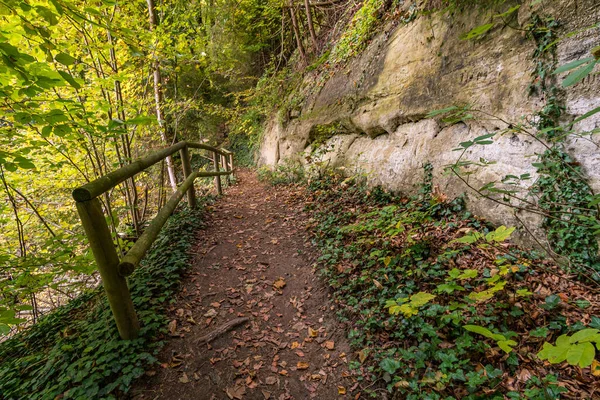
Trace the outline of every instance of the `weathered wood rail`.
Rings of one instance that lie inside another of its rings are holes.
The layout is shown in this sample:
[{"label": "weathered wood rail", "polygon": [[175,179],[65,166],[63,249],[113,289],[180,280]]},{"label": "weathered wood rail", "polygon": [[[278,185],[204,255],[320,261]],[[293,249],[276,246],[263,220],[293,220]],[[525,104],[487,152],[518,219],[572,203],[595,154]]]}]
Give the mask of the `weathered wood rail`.
[{"label": "weathered wood rail", "polygon": [[[82,224],[102,279],[104,287],[121,339],[135,339],[138,335],[140,327],[127,284],[126,278],[133,272],[157,237],[160,231],[186,193],[189,207],[196,207],[194,180],[199,177],[214,177],[217,193],[222,196],[221,176],[227,176],[228,182],[234,171],[234,158],[232,152],[206,145],[182,141],[167,148],[156,151],[106,175],[75,189],[73,195]],[[181,157],[183,173],[185,180],[177,189],[128,252],[120,261],[98,196],[103,194],[123,182],[178,151]],[[210,172],[192,171],[189,149],[201,149],[211,151],[214,170]]]}]

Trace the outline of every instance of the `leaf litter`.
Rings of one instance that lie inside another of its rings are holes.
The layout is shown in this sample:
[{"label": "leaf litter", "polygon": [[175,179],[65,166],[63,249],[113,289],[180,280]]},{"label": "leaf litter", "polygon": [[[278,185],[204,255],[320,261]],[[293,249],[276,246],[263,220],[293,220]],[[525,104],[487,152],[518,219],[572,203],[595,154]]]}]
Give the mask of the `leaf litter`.
[{"label": "leaf litter", "polygon": [[[355,375],[349,371],[347,354],[351,350],[345,336],[346,328],[336,320],[327,290],[313,269],[315,256],[306,227],[310,217],[304,212],[303,193],[296,188],[273,188],[258,182],[253,172],[241,171],[238,183],[226,190],[226,195],[215,203],[207,218],[206,229],[199,232],[194,264],[190,267],[181,291],[172,307],[168,333],[171,338],[159,356],[162,367],[136,384],[131,392],[136,399],[154,399],[158,392],[163,399],[193,398],[198,399],[333,399],[358,398],[360,391]],[[221,334],[209,343],[198,344],[197,339],[238,318],[249,318],[245,322]]]}]

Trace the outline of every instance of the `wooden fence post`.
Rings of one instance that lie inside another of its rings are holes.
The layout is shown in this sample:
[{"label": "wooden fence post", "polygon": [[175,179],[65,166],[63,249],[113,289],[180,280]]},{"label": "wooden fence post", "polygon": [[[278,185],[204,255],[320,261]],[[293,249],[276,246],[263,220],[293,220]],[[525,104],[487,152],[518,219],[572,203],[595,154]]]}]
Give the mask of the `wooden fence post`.
[{"label": "wooden fence post", "polygon": [[[184,177],[184,180],[188,178],[192,174],[191,161],[187,145],[180,150],[180,154],[182,161],[182,165]],[[191,209],[196,207],[196,199],[194,186],[193,182],[187,192],[187,197],[188,205]]]},{"label": "wooden fence post", "polygon": [[231,175],[235,177],[234,159],[234,154],[233,152],[229,154],[229,157],[230,169],[232,172],[232,174]]},{"label": "wooden fence post", "polygon": [[[219,172],[219,155],[217,152],[213,152],[213,164],[215,172]],[[221,180],[220,176],[215,176],[215,184],[217,192],[219,196],[223,194],[222,191]]]},{"label": "wooden fence post", "polygon": [[119,258],[116,252],[114,245],[100,202],[97,197],[87,201],[77,201],[76,204],[79,215],[91,248],[102,279],[104,288],[120,335],[122,339],[129,340],[137,338],[140,328],[126,280],[118,271]]},{"label": "wooden fence post", "polygon": [[[231,171],[230,166],[228,159],[229,159],[229,155],[223,155],[222,158],[223,165],[225,166],[225,170],[226,172],[230,172]],[[226,180],[229,187],[231,184],[231,176],[229,173],[227,176],[226,174]]]}]

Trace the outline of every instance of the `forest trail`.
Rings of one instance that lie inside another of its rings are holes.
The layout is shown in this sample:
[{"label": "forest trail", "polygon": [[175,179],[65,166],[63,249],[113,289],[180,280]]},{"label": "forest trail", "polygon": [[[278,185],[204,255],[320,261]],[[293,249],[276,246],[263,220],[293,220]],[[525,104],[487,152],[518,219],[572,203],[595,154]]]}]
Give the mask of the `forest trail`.
[{"label": "forest trail", "polygon": [[[168,343],[159,355],[160,367],[148,372],[133,388],[131,396],[136,399],[262,399],[326,399],[351,398],[350,392],[358,386],[347,367],[350,351],[344,330],[335,317],[332,305],[328,300],[328,290],[318,277],[313,267],[317,255],[306,228],[309,218],[301,194],[288,187],[272,187],[259,182],[254,172],[240,171],[237,184],[228,188],[224,197],[208,208],[205,228],[199,231],[193,251],[193,263],[184,277],[180,293],[168,313],[170,319]],[[198,343],[199,339],[226,323],[241,317],[247,317],[248,321],[221,335],[209,344]]]}]

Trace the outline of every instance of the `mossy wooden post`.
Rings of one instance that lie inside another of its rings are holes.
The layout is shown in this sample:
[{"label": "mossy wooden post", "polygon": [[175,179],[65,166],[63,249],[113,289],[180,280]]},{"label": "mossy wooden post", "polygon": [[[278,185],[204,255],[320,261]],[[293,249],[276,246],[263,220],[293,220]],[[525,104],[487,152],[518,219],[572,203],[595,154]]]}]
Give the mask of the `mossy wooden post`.
[{"label": "mossy wooden post", "polygon": [[122,339],[129,340],[137,338],[140,327],[133,305],[126,279],[118,273],[119,258],[116,252],[112,238],[102,210],[100,201],[96,198],[86,201],[80,201],[76,202],[77,209],[102,279],[104,288],[120,335]]},{"label": "mossy wooden post", "polygon": [[[215,172],[219,172],[219,155],[217,152],[213,152],[213,162],[214,170]],[[221,179],[219,175],[218,175],[216,176],[215,177],[215,184],[217,192],[219,196],[223,194],[222,192]]]},{"label": "mossy wooden post", "polygon": [[[182,165],[184,177],[186,179],[192,174],[191,161],[187,145],[180,150],[180,154],[182,161]],[[193,183],[192,183],[187,192],[187,197],[188,205],[191,209],[196,207],[196,200],[195,191]]]}]

